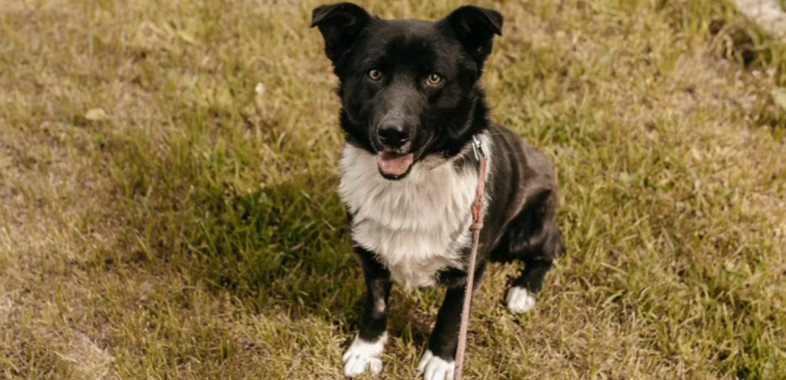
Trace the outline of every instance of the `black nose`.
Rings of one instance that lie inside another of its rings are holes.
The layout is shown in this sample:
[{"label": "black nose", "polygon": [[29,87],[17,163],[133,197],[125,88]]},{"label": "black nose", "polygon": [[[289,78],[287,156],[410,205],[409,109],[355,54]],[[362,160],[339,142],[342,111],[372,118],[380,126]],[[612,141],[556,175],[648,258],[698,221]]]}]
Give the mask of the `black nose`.
[{"label": "black nose", "polygon": [[402,146],[410,139],[410,135],[407,129],[402,124],[394,123],[387,123],[379,128],[378,135],[379,133],[380,140],[383,144],[389,147],[397,148]]}]

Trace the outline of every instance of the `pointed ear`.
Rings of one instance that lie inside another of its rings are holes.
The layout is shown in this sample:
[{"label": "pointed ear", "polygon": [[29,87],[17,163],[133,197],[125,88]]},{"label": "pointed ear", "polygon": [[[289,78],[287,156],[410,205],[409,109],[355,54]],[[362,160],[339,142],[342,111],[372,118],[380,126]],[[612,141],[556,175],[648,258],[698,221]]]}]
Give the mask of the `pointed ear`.
[{"label": "pointed ear", "polygon": [[483,63],[490,53],[494,35],[502,35],[503,16],[495,10],[473,6],[462,6],[454,11],[442,21],[451,27],[457,37],[481,67]]},{"label": "pointed ear", "polygon": [[355,41],[359,34],[368,23],[371,17],[363,8],[351,3],[336,3],[338,4],[323,5],[318,7],[313,10],[311,27],[317,26],[324,38],[326,55],[335,63],[340,60],[344,53],[349,50]]}]

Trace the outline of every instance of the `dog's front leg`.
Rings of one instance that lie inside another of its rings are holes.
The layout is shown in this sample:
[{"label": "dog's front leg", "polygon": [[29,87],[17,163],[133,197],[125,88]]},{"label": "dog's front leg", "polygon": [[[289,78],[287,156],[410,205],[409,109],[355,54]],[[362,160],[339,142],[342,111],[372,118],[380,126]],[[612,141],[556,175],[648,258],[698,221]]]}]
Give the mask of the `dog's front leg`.
[{"label": "dog's front leg", "polygon": [[388,312],[388,299],[391,287],[390,273],[383,265],[378,262],[372,253],[356,245],[355,250],[360,258],[366,283],[366,289],[367,293],[364,313],[359,332],[343,357],[345,377],[355,377],[360,375],[368,369],[374,374],[378,374],[382,368],[381,356],[387,339],[386,327]]},{"label": "dog's front leg", "polygon": [[[466,285],[458,285],[447,289],[443,303],[438,313],[436,322],[429,341],[428,347],[417,368],[425,380],[448,380],[453,379],[454,373],[459,331],[463,304],[466,293]],[[473,294],[478,288],[486,265],[479,265],[475,272]]]}]

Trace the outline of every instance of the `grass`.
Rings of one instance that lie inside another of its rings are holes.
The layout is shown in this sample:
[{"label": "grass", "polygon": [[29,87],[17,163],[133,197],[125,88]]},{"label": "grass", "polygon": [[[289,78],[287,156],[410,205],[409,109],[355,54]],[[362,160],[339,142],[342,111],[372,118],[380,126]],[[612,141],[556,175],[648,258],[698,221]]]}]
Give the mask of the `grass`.
[{"label": "grass", "polygon": [[[343,208],[336,195],[341,134],[337,125],[336,85],[318,32],[308,28],[314,2],[181,0],[176,2],[31,0],[2,2],[0,9],[0,272],[0,378],[219,378],[312,379],[341,378],[340,355],[357,327],[364,290],[359,269],[351,252]],[[467,379],[786,379],[786,116],[778,98],[786,82],[786,51],[737,14],[730,2],[710,0],[670,1],[575,0],[558,2],[480,2],[503,13],[507,21],[483,76],[495,118],[545,150],[557,167],[561,192],[560,223],[569,250],[548,279],[536,310],[522,317],[511,316],[501,304],[506,282],[516,269],[493,266],[476,300],[469,336]],[[440,300],[440,290],[396,291],[392,294],[391,339],[385,356],[383,378],[413,378]],[[367,8],[386,17],[439,18],[460,4],[444,0],[436,2],[366,2]]]}]

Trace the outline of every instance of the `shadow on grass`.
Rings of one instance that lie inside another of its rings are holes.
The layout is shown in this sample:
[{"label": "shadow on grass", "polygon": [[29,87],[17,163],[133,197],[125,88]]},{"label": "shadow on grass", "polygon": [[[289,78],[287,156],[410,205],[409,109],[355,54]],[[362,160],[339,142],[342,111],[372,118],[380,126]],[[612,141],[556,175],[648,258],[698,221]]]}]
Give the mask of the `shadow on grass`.
[{"label": "shadow on grass", "polygon": [[[316,170],[295,175],[286,175],[281,181],[265,180],[263,187],[249,185],[260,181],[264,174],[254,170],[260,166],[248,147],[239,146],[233,156],[221,153],[208,142],[191,136],[168,142],[169,148],[163,157],[151,160],[149,152],[155,150],[148,136],[119,136],[109,148],[117,151],[112,174],[117,183],[115,198],[118,208],[125,214],[127,255],[118,259],[135,262],[151,271],[184,274],[189,282],[206,284],[208,288],[217,292],[226,292],[252,313],[267,313],[270,309],[285,310],[291,317],[316,316],[335,323],[356,318],[364,288],[347,233],[345,211],[336,193],[337,177],[328,170]],[[198,149],[207,150],[209,154],[195,155]],[[294,151],[293,155],[306,153]]]},{"label": "shadow on grass", "polygon": [[230,187],[201,203],[204,209],[202,215],[197,214],[191,223],[194,227],[186,244],[190,253],[200,261],[198,274],[215,288],[229,290],[258,312],[273,305],[284,306],[294,316],[316,314],[333,320],[352,310],[353,305],[360,302],[363,287],[348,239],[344,210],[330,184],[336,183],[334,178],[299,177],[252,192],[235,195]]}]

